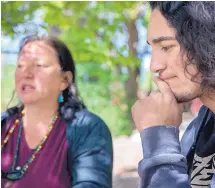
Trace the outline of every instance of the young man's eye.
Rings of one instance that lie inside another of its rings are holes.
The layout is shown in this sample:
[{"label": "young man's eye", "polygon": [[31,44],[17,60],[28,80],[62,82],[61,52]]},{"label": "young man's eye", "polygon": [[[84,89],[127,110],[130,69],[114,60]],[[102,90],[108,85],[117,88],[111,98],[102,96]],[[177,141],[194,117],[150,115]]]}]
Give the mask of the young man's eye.
[{"label": "young man's eye", "polygon": [[161,50],[166,52],[170,50],[173,46],[172,45],[170,46],[163,46],[161,49]]}]

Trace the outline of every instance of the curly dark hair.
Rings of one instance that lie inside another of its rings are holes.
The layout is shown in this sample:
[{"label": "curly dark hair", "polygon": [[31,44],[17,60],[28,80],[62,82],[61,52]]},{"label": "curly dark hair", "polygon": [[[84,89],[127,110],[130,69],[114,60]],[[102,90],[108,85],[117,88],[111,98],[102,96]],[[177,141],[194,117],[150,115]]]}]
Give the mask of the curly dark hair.
[{"label": "curly dark hair", "polygon": [[166,19],[169,25],[176,30],[176,39],[179,43],[182,49],[182,52],[185,52],[188,58],[187,66],[186,65],[185,71],[190,74],[187,70],[188,65],[193,64],[197,67],[198,73],[192,76],[192,81],[196,80],[195,78],[200,74],[202,79],[200,85],[202,89],[208,89],[214,91],[215,89],[215,2],[193,1],[182,2],[172,1],[158,1],[156,2],[154,1],[149,3],[152,9],[158,9]]}]

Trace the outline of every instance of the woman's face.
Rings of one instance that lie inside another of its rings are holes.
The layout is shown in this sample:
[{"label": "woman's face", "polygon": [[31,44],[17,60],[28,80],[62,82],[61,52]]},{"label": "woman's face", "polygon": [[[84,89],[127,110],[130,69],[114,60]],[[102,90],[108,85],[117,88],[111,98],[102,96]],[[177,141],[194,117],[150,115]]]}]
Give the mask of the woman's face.
[{"label": "woman's face", "polygon": [[15,81],[16,91],[18,96],[24,105],[39,102],[46,103],[51,101],[56,102],[59,95],[67,86],[64,79],[62,74],[60,65],[55,50],[50,46],[42,41],[34,41],[26,44],[21,51],[19,55],[15,75]]}]

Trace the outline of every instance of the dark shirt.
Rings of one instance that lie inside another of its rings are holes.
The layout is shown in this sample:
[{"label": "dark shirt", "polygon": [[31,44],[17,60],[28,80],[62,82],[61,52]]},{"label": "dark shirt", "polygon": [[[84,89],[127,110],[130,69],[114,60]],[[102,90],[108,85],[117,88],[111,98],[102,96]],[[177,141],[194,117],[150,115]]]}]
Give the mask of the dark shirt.
[{"label": "dark shirt", "polygon": [[191,184],[193,188],[196,187],[208,187],[212,179],[213,175],[215,172],[215,115],[213,114],[207,122],[200,134],[196,144],[196,148],[194,157],[191,175]]}]

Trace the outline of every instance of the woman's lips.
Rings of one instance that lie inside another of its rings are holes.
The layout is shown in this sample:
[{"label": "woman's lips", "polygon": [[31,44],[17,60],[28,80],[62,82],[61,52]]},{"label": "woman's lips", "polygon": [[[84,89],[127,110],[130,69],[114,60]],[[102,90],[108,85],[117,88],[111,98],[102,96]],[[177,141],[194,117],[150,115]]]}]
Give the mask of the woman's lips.
[{"label": "woman's lips", "polygon": [[21,88],[22,93],[29,93],[35,90],[35,87],[31,86],[33,85],[29,85],[25,84],[27,85],[23,85]]}]

